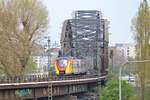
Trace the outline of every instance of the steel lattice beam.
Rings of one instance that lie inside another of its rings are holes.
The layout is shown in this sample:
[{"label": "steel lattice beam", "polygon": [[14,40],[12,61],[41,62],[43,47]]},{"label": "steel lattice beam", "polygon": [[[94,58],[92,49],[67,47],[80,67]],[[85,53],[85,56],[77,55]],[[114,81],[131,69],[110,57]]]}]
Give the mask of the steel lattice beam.
[{"label": "steel lattice beam", "polygon": [[84,10],[82,11],[76,11],[75,10],[73,19],[69,19],[64,22],[62,31],[61,36],[61,41],[62,51],[63,56],[73,56],[85,58],[86,57],[91,57],[93,60],[93,67],[97,70],[101,71],[103,74],[108,66],[108,41],[108,21],[102,18],[102,15],[100,11],[90,10]]}]

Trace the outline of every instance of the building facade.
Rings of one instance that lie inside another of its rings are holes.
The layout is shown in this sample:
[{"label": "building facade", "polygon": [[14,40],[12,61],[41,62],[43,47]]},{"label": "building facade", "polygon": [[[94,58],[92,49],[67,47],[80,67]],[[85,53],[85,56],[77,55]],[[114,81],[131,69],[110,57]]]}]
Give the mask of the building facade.
[{"label": "building facade", "polygon": [[135,49],[135,44],[126,43],[122,44],[124,43],[118,43],[114,46],[118,49],[121,50],[124,55],[126,58],[126,59],[130,60],[131,59],[135,59],[136,55],[136,50],[135,52],[136,47]]},{"label": "building facade", "polygon": [[[34,63],[35,61],[36,67],[36,72],[39,73],[44,73],[48,72],[48,55],[47,51],[40,51],[42,52],[35,53],[32,55],[33,59]],[[61,49],[57,48],[51,48],[50,52],[51,50],[50,55],[50,65],[51,63],[50,67],[54,67],[53,66],[55,60],[58,56],[59,50]]]},{"label": "building facade", "polygon": [[136,56],[136,52],[135,49],[136,49],[134,44],[124,43],[119,43],[109,46],[109,52],[108,50],[109,54],[109,67],[113,70],[115,71],[119,69],[117,68],[123,65],[122,64],[126,62],[128,60],[134,60]]}]

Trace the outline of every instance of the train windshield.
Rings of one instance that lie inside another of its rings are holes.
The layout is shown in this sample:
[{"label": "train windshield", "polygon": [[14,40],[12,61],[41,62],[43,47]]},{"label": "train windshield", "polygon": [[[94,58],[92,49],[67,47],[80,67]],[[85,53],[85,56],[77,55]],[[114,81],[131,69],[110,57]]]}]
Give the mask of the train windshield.
[{"label": "train windshield", "polygon": [[67,59],[59,59],[58,62],[59,67],[62,68],[66,67],[67,65]]},{"label": "train windshield", "polygon": [[78,60],[77,59],[73,59],[73,67],[78,67]]}]

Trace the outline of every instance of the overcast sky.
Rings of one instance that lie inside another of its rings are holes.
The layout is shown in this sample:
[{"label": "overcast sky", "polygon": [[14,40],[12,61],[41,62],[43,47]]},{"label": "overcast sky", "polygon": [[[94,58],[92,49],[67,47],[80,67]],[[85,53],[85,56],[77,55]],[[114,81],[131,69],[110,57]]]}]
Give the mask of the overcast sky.
[{"label": "overcast sky", "polygon": [[60,39],[60,35],[62,27],[62,24],[65,19],[69,19],[72,18],[72,12],[76,10],[98,10],[102,11],[103,15],[103,18],[105,18],[109,20],[110,22],[110,28],[109,33],[110,31],[109,40],[110,38],[110,43],[133,43],[133,36],[131,30],[131,20],[135,15],[136,13],[141,0],[44,0],[43,2],[47,7],[49,14],[49,22],[48,33],[50,33],[52,41],[59,41]]}]

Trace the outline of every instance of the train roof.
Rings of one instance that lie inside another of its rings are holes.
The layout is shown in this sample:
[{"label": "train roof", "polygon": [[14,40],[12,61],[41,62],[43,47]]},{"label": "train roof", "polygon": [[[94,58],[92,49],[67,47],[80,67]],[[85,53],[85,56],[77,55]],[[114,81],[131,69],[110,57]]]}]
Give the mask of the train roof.
[{"label": "train roof", "polygon": [[59,57],[56,59],[80,59],[82,58],[74,57]]}]

